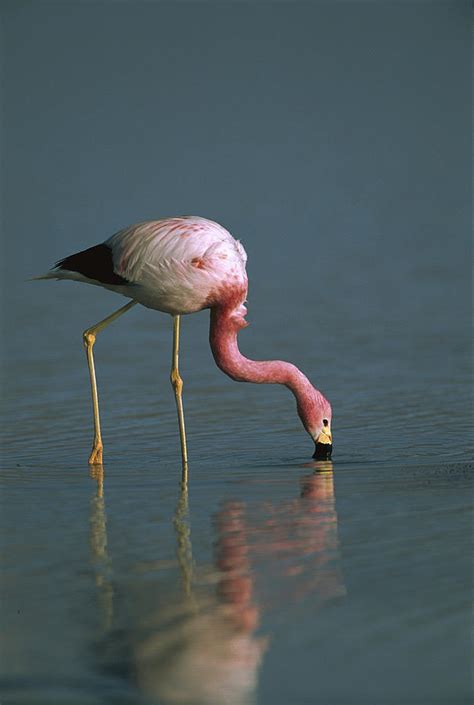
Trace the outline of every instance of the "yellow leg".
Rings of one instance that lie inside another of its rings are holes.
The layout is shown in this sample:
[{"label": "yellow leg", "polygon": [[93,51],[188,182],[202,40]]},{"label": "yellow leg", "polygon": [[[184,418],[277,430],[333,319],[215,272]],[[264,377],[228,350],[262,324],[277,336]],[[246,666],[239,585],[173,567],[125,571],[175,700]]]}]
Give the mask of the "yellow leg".
[{"label": "yellow leg", "polygon": [[103,452],[103,447],[101,435],[100,424],[98,396],[93,353],[93,347],[98,333],[135,305],[136,301],[131,301],[95,325],[85,330],[83,334],[83,339],[86,351],[89,370],[92,396],[94,423],[94,440],[92,450],[88,461],[90,465],[98,465],[102,464]]},{"label": "yellow leg", "polygon": [[188,464],[186,438],[184,415],[182,396],[183,381],[179,373],[179,343],[180,321],[180,315],[173,316],[173,343],[172,366],[170,378],[174,390],[177,409],[182,457],[182,480],[183,484],[187,484],[188,474]]}]

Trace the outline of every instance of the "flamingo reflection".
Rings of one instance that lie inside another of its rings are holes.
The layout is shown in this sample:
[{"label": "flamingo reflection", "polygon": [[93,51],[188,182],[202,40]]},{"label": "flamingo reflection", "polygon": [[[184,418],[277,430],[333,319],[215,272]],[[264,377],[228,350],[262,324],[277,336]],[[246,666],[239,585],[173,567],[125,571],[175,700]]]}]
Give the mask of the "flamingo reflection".
[{"label": "flamingo reflection", "polygon": [[[178,559],[182,577],[184,600],[158,615],[152,634],[138,645],[135,655],[136,671],[140,688],[148,695],[158,697],[161,702],[171,705],[244,705],[251,702],[257,685],[259,669],[268,640],[256,635],[259,610],[253,601],[250,576],[244,550],[233,551],[229,536],[237,530],[239,523],[239,510],[236,506],[219,518],[220,526],[217,543],[218,561],[221,572],[216,576],[215,571],[204,571],[201,577],[195,577],[190,536],[187,487],[183,485],[174,520],[177,535]],[[212,585],[217,579],[217,591]]]},{"label": "flamingo reflection", "polygon": [[99,612],[101,616],[103,629],[108,629],[112,625],[113,617],[113,590],[111,561],[108,553],[106,519],[104,492],[104,470],[102,465],[97,465],[90,469],[90,475],[97,483],[96,494],[92,497],[90,507],[90,523],[89,538],[91,558],[93,563],[99,604]]},{"label": "flamingo reflection", "polygon": [[298,497],[278,503],[246,503],[238,501],[226,501],[214,518],[216,541],[214,566],[199,568],[193,560],[187,486],[183,484],[174,517],[182,592],[168,597],[164,608],[164,595],[160,595],[161,606],[155,613],[147,611],[142,623],[133,627],[133,646],[129,653],[138,687],[148,696],[165,705],[248,705],[255,701],[259,672],[270,638],[260,633],[265,616],[274,610],[278,612],[297,601],[307,598],[320,607],[329,600],[346,594],[339,565],[337,528],[332,463],[315,463],[311,473],[301,479]]}]

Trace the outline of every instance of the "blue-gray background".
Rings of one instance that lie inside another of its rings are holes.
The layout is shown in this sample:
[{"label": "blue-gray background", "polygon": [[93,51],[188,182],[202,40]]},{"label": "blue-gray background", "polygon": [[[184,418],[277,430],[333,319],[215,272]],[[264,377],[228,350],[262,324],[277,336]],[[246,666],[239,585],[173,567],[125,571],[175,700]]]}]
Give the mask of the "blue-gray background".
[{"label": "blue-gray background", "polygon": [[[24,283],[24,279],[48,268],[56,259],[99,241],[130,222],[174,214],[201,214],[223,223],[244,242],[249,254],[251,327],[244,336],[249,348],[269,356],[266,325],[280,328],[280,347],[297,335],[291,322],[301,320],[300,348],[315,351],[310,373],[333,399],[337,381],[322,366],[332,355],[340,375],[359,379],[368,367],[374,388],[391,373],[395,416],[418,383],[431,395],[430,406],[448,433],[445,442],[458,451],[466,439],[458,435],[460,402],[466,393],[465,378],[460,375],[461,351],[469,316],[468,242],[470,217],[470,125],[469,9],[466,3],[201,4],[119,3],[14,3],[5,3],[4,135],[4,290],[9,302],[7,348],[16,357],[15,342],[39,345],[38,333],[15,329],[24,323],[16,307],[38,306],[48,340],[66,329],[71,336],[115,306],[114,296],[99,291]],[[396,349],[398,365],[389,372],[380,351],[388,339]],[[416,446],[430,435],[426,427],[406,428],[407,442]],[[369,351],[361,355],[360,338],[368,342]],[[194,331],[197,338],[205,327],[201,321]],[[337,404],[335,415],[345,414],[343,404]],[[447,396],[445,385],[456,391]]]},{"label": "blue-gray background", "polygon": [[[85,460],[90,439],[88,383],[79,333],[123,303],[108,291],[68,283],[26,282],[62,257],[100,241],[130,222],[176,214],[199,214],[219,221],[243,242],[249,255],[249,327],[241,335],[241,347],[248,356],[292,359],[326,393],[334,407],[336,501],[345,508],[358,483],[379,481],[382,494],[388,477],[417,462],[428,485],[444,482],[428,507],[447,529],[426,570],[417,576],[421,607],[427,584],[444,586],[429,602],[434,611],[446,599],[460,625],[463,619],[448,576],[455,574],[458,587],[469,582],[466,558],[455,567],[442,563],[457,552],[467,556],[469,532],[457,525],[471,481],[464,473],[471,457],[469,405],[470,357],[469,310],[470,150],[470,7],[468,2],[201,3],[109,2],[16,2],[3,2],[2,254],[5,471],[15,499],[4,493],[8,530],[18,532],[25,553],[11,565],[11,615],[18,595],[48,594],[52,586],[50,500],[59,512],[55,489],[62,480],[78,483],[74,497],[90,494]],[[216,371],[207,346],[207,312],[183,320],[182,360],[195,498],[193,530],[198,559],[211,562],[210,516],[229,493],[222,476],[240,478],[240,493],[252,495],[249,478],[266,476],[266,501],[277,500],[270,477],[292,477],[311,450],[285,389],[236,385]],[[163,522],[170,521],[179,468],[173,401],[168,385],[170,326],[165,315],[136,309],[100,337],[97,348],[109,491],[139,472],[143,485],[134,504],[123,487],[109,511],[127,515],[138,533],[148,497],[162,506]],[[461,672],[469,647],[439,631],[438,657],[424,662],[414,634],[401,619],[397,645],[384,662],[377,642],[366,641],[349,668],[317,673],[324,697],[372,701],[386,685],[387,664],[398,664],[407,644],[421,658],[388,675],[395,702],[432,702],[441,692],[453,703],[466,696]],[[28,619],[10,624],[13,654],[4,667],[8,675],[51,674],[50,661],[67,652],[64,630],[73,653],[63,673],[75,662],[81,679],[89,668],[74,649],[87,649],[89,635],[67,611],[76,598],[61,591],[67,625],[33,649],[31,635],[46,629],[41,605],[33,600]],[[295,702],[291,678],[271,690],[284,660],[291,672],[291,654],[267,655],[262,673],[261,702]],[[87,521],[75,504],[64,506],[65,534]],[[311,677],[299,664],[300,702],[314,702]],[[354,526],[344,570],[365,577],[353,555],[358,527]],[[433,536],[414,525],[414,562]],[[303,641],[292,645],[294,658],[319,658]],[[370,498],[381,513],[369,536],[383,535],[385,506]],[[31,573],[41,524],[44,564]],[[325,639],[349,622],[333,612]],[[433,611],[424,623],[426,643],[432,643]],[[371,580],[365,590],[377,590],[382,603],[386,584]],[[62,582],[73,585],[80,567],[71,565]],[[382,631],[397,630],[380,612]],[[448,492],[447,476],[457,478],[455,494]],[[397,511],[408,511],[401,489]],[[384,552],[374,539],[373,559]],[[116,566],[124,544],[115,545]]]}]

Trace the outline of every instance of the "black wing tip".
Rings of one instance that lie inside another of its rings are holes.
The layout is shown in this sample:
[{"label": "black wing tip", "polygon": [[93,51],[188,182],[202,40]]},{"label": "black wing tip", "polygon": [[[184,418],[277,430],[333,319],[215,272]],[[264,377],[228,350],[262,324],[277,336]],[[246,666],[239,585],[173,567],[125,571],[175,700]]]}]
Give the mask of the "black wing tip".
[{"label": "black wing tip", "polygon": [[128,285],[129,281],[114,271],[113,256],[111,248],[106,243],[102,243],[59,260],[55,265],[55,269],[71,271],[76,272],[88,278],[96,281],[102,284],[113,285]]}]

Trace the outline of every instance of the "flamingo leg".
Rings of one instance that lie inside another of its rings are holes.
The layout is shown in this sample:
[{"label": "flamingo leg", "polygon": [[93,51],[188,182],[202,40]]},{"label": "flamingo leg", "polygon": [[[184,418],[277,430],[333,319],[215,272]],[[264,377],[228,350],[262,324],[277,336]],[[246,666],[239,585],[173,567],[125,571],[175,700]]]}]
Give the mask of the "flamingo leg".
[{"label": "flamingo leg", "polygon": [[178,418],[182,459],[182,481],[184,485],[187,483],[188,471],[188,463],[186,437],[182,394],[183,382],[179,372],[179,345],[180,323],[180,315],[173,316],[173,341],[172,364],[170,379],[175,395]]},{"label": "flamingo leg", "polygon": [[93,326],[85,330],[83,334],[83,340],[86,352],[89,370],[92,398],[94,422],[94,438],[92,450],[88,461],[90,465],[101,465],[103,456],[103,447],[100,428],[99,405],[93,351],[93,347],[96,339],[96,335],[107,326],[133,307],[137,302],[131,301]]}]

